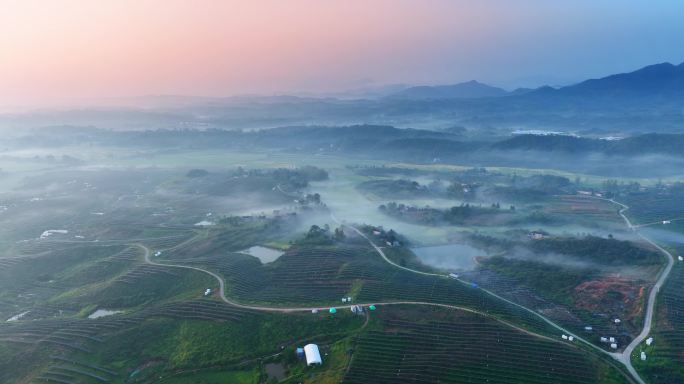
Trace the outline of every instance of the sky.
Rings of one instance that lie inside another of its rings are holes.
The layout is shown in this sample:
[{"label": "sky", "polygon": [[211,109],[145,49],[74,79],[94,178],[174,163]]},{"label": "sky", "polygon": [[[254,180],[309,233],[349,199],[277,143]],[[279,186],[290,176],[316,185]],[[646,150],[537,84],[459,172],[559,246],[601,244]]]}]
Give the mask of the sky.
[{"label": "sky", "polygon": [[474,79],[510,89],[520,86],[562,85],[667,61],[678,64],[684,60],[684,1],[582,0],[563,1],[545,0],[218,0],[0,0],[0,105],[51,105],[77,103],[87,100],[154,95],[226,96],[244,94],[275,94],[309,92],[326,92],[394,84],[446,84]]}]

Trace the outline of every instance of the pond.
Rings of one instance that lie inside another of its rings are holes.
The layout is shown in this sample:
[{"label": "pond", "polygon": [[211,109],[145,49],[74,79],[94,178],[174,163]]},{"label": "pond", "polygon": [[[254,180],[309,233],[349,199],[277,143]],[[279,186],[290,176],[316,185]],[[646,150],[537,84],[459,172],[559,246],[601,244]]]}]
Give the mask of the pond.
[{"label": "pond", "polygon": [[284,252],[271,248],[260,246],[254,246],[247,249],[239,252],[244,253],[258,258],[263,264],[272,262],[278,259]]},{"label": "pond", "polygon": [[474,258],[477,256],[486,256],[486,252],[468,245],[462,244],[448,244],[446,245],[430,246],[413,248],[412,250],[421,262],[429,266],[441,269],[453,271],[471,270],[475,268],[476,264]]},{"label": "pond", "polygon": [[124,311],[116,310],[98,309],[92,313],[87,317],[90,319],[95,319],[112,315],[119,313],[121,313]]}]

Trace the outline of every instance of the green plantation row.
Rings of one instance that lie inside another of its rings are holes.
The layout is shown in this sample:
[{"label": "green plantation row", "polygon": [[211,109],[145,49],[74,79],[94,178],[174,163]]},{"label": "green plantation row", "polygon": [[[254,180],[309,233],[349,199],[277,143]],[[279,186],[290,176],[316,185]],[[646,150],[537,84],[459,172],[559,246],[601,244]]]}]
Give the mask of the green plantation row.
[{"label": "green plantation row", "polygon": [[[677,261],[667,282],[661,290],[658,303],[655,332],[650,335],[655,339],[651,346],[643,345],[636,349],[637,354],[644,350],[647,357],[646,362],[634,357],[635,365],[652,383],[663,384],[672,384],[684,382],[684,366],[681,361],[684,357],[684,268],[681,262]],[[684,253],[684,244],[680,243],[675,250],[678,255]]]},{"label": "green plantation row", "polygon": [[591,359],[582,351],[574,347],[526,334],[479,315],[423,308],[413,309],[404,307],[378,313],[372,326],[359,337],[350,369],[344,379],[343,383],[453,383],[476,382],[517,383],[621,383],[626,381],[618,372]]}]

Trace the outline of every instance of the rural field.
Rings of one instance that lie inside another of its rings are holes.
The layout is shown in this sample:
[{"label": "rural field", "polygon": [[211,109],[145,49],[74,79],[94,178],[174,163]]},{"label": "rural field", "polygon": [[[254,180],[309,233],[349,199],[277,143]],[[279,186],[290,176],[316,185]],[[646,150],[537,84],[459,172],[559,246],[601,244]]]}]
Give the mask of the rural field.
[{"label": "rural field", "polygon": [[[650,381],[666,383],[682,374],[678,368],[677,280],[682,267],[675,265],[656,304],[653,320],[659,330],[649,334],[659,342],[646,347],[639,338],[644,325],[649,291],[662,274],[666,256],[646,240],[651,239],[677,254],[678,225],[662,226],[662,184],[644,184],[644,200],[623,190],[624,198],[613,200],[600,196],[596,177],[519,169],[415,166],[364,159],[350,163],[333,156],[321,156],[312,167],[309,156],[287,154],[178,152],[135,154],[109,147],[110,156],[88,158],[89,166],[40,167],[15,157],[2,166],[16,175],[15,185],[3,191],[0,315],[6,319],[0,328],[3,381],[79,383],[192,382],[278,383],[463,382],[486,380],[503,383],[562,382],[635,382],[624,360]],[[295,349],[315,341],[326,361],[321,367],[309,368],[295,357]],[[645,364],[637,358],[641,350],[653,357]],[[349,309],[358,304],[358,315]]]},{"label": "rural field", "polygon": [[147,1],[24,0],[0,2],[0,384],[684,384],[684,50],[684,1],[431,0]]}]

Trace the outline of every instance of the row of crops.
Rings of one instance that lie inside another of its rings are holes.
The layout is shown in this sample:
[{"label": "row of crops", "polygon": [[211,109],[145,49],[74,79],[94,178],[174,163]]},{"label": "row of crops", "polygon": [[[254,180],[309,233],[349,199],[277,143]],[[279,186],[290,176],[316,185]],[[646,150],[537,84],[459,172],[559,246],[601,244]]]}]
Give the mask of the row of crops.
[{"label": "row of crops", "polygon": [[610,202],[594,198],[582,196],[559,196],[549,205],[547,209],[549,213],[574,216],[574,220],[585,221],[590,220],[608,222],[619,222],[620,218],[617,214],[617,206]]},{"label": "row of crops", "polygon": [[34,382],[82,383],[99,382],[110,382],[119,376],[117,370],[83,360],[85,356],[92,355],[107,343],[108,338],[120,331],[139,325],[150,319],[161,317],[182,320],[240,323],[254,319],[255,313],[228,305],[220,301],[201,298],[166,303],[150,307],[130,314],[109,316],[104,318],[93,319],[55,318],[0,324],[0,344],[5,344],[18,350],[51,352],[50,362],[46,367],[40,369],[40,374],[34,378]]},{"label": "row of crops", "polygon": [[628,195],[620,198],[619,200],[630,207],[627,213],[635,224],[641,224],[650,223],[678,218],[684,218],[684,200],[682,196],[663,193],[652,192],[642,194]]},{"label": "row of crops", "polygon": [[[674,384],[684,382],[684,267],[682,262],[676,261],[669,278],[661,290],[659,297],[654,331],[651,335],[654,339],[653,344],[649,346],[643,344],[634,351],[638,354],[642,351],[646,352],[647,360],[642,362],[639,358],[633,359],[637,367],[650,382],[660,384]],[[680,243],[675,250],[680,254],[684,254],[684,244]]]},{"label": "row of crops", "polygon": [[[563,327],[608,350],[609,344],[600,342],[600,337],[615,337],[619,346],[625,346],[633,339],[624,324],[615,325],[611,320],[616,317],[608,313],[594,313],[558,304],[543,298],[538,295],[519,281],[487,269],[480,269],[472,272],[463,273],[462,278],[469,281],[475,281],[479,285],[498,294],[503,297],[538,312]],[[591,327],[590,332],[584,327]]]},{"label": "row of crops", "polygon": [[67,358],[59,356],[51,356],[51,365],[39,375],[32,380],[36,383],[45,383],[76,384],[99,383],[108,383],[118,379],[119,375],[117,372],[98,365],[71,358]]},{"label": "row of crops", "polygon": [[434,303],[467,307],[509,320],[524,327],[547,333],[558,333],[539,317],[519,307],[494,298],[481,290],[451,279],[422,275],[399,269],[388,264],[371,248],[366,246],[330,247],[310,247],[295,247],[283,255],[275,262],[263,265],[254,257],[236,253],[184,260],[179,263],[206,268],[220,273],[226,280],[227,295],[243,302],[267,303],[273,305],[334,305],[340,302],[340,298],[353,295],[355,302],[370,303],[393,301],[409,301]]},{"label": "row of crops", "polygon": [[622,382],[619,374],[598,363],[585,353],[571,346],[536,337],[500,324],[484,316],[459,313],[452,316],[439,315],[433,311],[417,316],[403,312],[399,314],[378,313],[377,324],[358,338],[350,368],[342,382],[349,384],[364,383],[577,383]]}]

